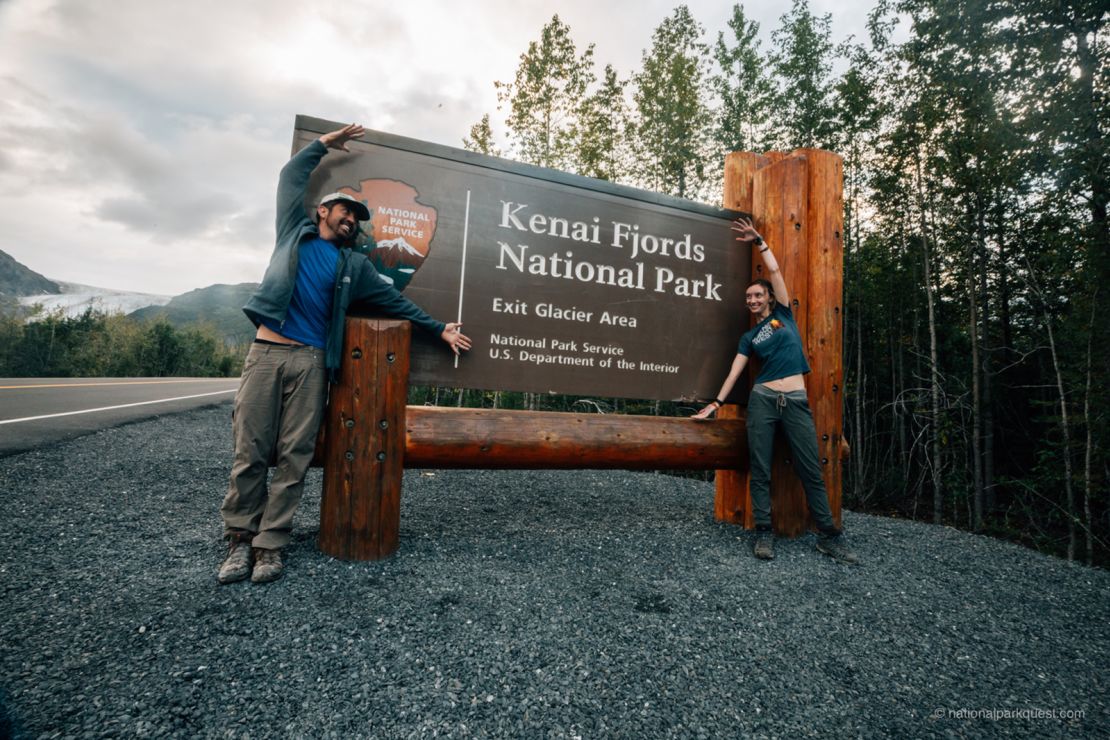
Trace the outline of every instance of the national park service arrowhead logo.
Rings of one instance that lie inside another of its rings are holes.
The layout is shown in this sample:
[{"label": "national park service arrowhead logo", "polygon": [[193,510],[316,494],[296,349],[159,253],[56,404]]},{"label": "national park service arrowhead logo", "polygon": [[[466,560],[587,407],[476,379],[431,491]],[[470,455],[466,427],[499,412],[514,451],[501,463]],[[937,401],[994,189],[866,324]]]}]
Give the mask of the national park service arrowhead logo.
[{"label": "national park service arrowhead logo", "polygon": [[367,255],[382,276],[388,279],[399,290],[403,290],[426,259],[436,229],[437,209],[418,203],[419,194],[415,188],[401,181],[384,179],[361,180],[358,188],[343,186],[340,190],[365,203],[370,211],[372,220],[362,224],[362,234],[356,244],[356,250]]}]

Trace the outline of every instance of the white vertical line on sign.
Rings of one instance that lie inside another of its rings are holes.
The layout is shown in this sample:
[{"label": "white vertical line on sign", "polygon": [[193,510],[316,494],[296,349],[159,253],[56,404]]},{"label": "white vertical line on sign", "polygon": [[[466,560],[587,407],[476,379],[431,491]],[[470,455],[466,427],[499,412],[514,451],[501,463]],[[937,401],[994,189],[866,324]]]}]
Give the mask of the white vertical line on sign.
[{"label": "white vertical line on sign", "polygon": [[[465,281],[465,273],[467,246],[469,212],[471,191],[467,190],[466,201],[464,216],[464,229],[462,247],[462,254],[460,278],[459,301],[456,322],[462,322],[463,298],[463,293]],[[460,355],[456,354],[453,366],[457,369]]]}]

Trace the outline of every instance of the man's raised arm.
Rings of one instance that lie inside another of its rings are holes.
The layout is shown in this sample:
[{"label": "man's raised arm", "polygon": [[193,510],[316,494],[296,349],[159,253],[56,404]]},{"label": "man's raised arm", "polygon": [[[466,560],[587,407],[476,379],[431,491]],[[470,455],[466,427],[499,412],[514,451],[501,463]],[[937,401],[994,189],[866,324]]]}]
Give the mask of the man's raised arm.
[{"label": "man's raised arm", "polygon": [[357,124],[350,124],[340,129],[323,135],[293,155],[281,170],[277,191],[276,214],[276,228],[278,234],[294,228],[306,218],[303,205],[304,196],[311,174],[326,153],[329,148],[348,152],[347,143],[364,135],[364,128]]}]

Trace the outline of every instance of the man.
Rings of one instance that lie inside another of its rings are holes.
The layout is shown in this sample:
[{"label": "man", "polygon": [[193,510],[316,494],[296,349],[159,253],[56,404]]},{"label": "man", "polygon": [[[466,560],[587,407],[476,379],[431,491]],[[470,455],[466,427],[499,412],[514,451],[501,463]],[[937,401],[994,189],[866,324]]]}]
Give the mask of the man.
[{"label": "man", "polygon": [[[303,202],[311,173],[330,149],[348,151],[347,143],[364,135],[363,127],[353,124],[320,137],[293,156],[281,171],[277,191],[276,246],[260,286],[243,308],[258,330],[247,357],[232,412],[235,450],[228,491],[221,508],[229,551],[217,574],[220,584],[246,579],[261,583],[278,579],[284,570],[279,550],[287,544],[325,406],[328,382],[336,379],[341,361],[345,316],[350,302],[368,303],[389,316],[406,319],[444,340],[456,354],[471,347],[469,339],[458,330],[462,324],[437,322],[384,281],[367,257],[350,250],[359,232],[358,222],[371,218],[366,206],[348,195],[334,192],[321,198],[312,220],[306,215]],[[267,494],[266,479],[270,460],[276,459],[276,468]]]}]

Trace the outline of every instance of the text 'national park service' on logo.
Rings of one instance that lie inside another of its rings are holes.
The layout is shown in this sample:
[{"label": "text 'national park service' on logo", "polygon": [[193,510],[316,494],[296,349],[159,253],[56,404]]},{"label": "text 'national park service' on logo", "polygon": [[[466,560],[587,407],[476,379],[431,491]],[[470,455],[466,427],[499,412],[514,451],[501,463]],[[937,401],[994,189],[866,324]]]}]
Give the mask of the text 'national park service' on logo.
[{"label": "text 'national park service' on logo", "polygon": [[401,181],[384,179],[361,180],[358,188],[344,186],[340,190],[365,203],[370,211],[372,220],[362,224],[362,232],[355,248],[369,257],[381,275],[389,281],[399,290],[403,290],[426,259],[436,229],[437,213],[435,208],[418,203],[419,193],[411,186]]}]

